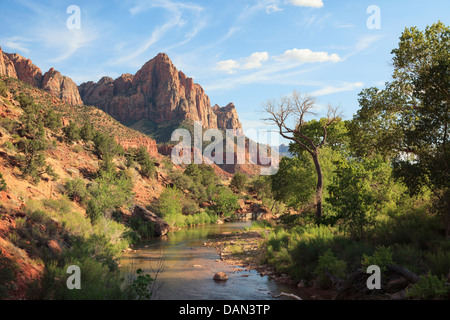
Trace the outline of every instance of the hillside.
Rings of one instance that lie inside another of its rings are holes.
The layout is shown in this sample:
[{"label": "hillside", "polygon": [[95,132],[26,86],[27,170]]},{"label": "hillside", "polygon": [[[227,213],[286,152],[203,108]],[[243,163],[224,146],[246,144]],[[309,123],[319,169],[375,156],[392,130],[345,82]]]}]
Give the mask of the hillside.
[{"label": "hillside", "polygon": [[[0,230],[1,268],[15,276],[0,286],[0,293],[16,299],[35,297],[43,298],[42,279],[47,275],[49,263],[55,262],[60,269],[71,259],[85,259],[84,254],[74,251],[78,245],[89,249],[89,239],[100,237],[107,241],[103,244],[98,244],[102,254],[89,254],[104,269],[105,254],[109,262],[111,276],[117,276],[118,261],[114,258],[138,239],[166,233],[171,228],[214,222],[218,216],[234,211],[235,207],[214,207],[225,197],[237,203],[237,197],[225,186],[229,183],[220,179],[231,177],[215,165],[186,168],[174,166],[169,159],[158,153],[154,140],[121,124],[102,111],[94,107],[71,105],[49,93],[14,78],[2,77],[0,81],[0,214]],[[167,223],[144,208],[149,208],[160,216],[166,216]],[[178,200],[165,204],[161,197]],[[171,215],[167,216],[165,206],[169,206]],[[215,188],[205,190],[210,185]],[[170,189],[175,185],[180,189]],[[34,288],[31,297],[30,288]]]}]

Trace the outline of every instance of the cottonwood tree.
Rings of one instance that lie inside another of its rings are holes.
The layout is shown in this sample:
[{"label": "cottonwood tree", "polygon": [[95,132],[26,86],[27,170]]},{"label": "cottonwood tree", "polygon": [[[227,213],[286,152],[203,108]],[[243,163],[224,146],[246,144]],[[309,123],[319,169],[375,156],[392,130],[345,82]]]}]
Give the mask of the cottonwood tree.
[{"label": "cottonwood tree", "polygon": [[322,125],[322,134],[319,140],[308,133],[306,117],[310,115],[315,115],[314,110],[316,107],[316,100],[312,97],[298,93],[295,90],[290,96],[286,96],[277,101],[268,101],[264,108],[269,117],[264,120],[274,123],[278,128],[281,136],[294,142],[311,156],[314,164],[317,175],[317,180],[315,196],[316,215],[319,220],[323,214],[323,173],[319,158],[321,148],[326,144],[328,133],[328,128],[334,123],[340,120],[338,109],[329,105],[326,118]]}]

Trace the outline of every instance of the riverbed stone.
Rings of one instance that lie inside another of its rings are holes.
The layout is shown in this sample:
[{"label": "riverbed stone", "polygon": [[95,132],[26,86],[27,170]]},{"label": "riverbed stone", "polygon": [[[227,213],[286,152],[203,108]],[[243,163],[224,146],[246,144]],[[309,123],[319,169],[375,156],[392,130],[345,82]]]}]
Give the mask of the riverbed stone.
[{"label": "riverbed stone", "polygon": [[228,280],[228,275],[226,273],[219,271],[221,272],[217,272],[214,276],[213,279],[219,281],[224,281]]}]

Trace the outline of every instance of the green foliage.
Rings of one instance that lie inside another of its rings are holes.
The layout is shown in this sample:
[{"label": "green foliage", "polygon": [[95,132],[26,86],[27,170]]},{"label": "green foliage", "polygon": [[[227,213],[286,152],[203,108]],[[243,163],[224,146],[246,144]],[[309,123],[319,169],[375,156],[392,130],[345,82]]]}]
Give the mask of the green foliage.
[{"label": "green foliage", "polygon": [[239,208],[238,202],[238,198],[232,191],[227,188],[223,187],[217,187],[213,194],[212,201],[215,203],[211,207],[216,213],[222,216],[228,217],[234,214],[235,210]]},{"label": "green foliage", "polygon": [[450,29],[441,22],[437,22],[421,31],[416,27],[408,28],[402,33],[398,47],[392,51],[394,69],[391,82],[382,90],[375,88],[365,89],[360,95],[360,103],[361,107],[349,128],[354,151],[359,156],[369,156],[380,154],[393,161],[395,177],[407,185],[411,194],[422,194],[427,188],[433,190],[440,202],[439,207],[444,219],[443,223],[450,233],[450,214],[448,210],[450,198],[450,177],[448,131],[450,116],[448,110],[450,101],[448,93],[450,81]]},{"label": "green foliage", "polygon": [[93,139],[95,150],[96,155],[102,159],[109,158],[111,159],[120,154],[123,153],[123,148],[117,143],[113,137],[106,134],[97,131]]},{"label": "green foliage", "polygon": [[135,216],[128,219],[128,224],[132,230],[136,232],[138,239],[148,239],[154,236],[154,232],[153,227],[150,223],[148,223],[140,217],[139,216]]},{"label": "green foliage", "polygon": [[52,109],[47,109],[49,110],[45,111],[43,120],[44,126],[48,128],[52,131],[56,132],[62,127],[61,116]]},{"label": "green foliage", "polygon": [[86,201],[88,194],[85,182],[82,179],[79,178],[72,180],[67,180],[64,186],[66,190],[66,193],[70,200],[82,203]]},{"label": "green foliage", "polygon": [[324,254],[319,257],[315,273],[319,281],[320,286],[323,288],[329,288],[332,286],[332,282],[327,273],[328,272],[339,279],[343,279],[345,276],[347,266],[345,261],[337,259],[329,248]]},{"label": "green foliage", "polygon": [[6,85],[4,81],[0,80],[0,96],[6,97],[7,95],[8,90]]},{"label": "green foliage", "polygon": [[76,142],[80,140],[81,139],[80,134],[80,130],[75,122],[71,121],[68,123],[70,124],[63,128],[63,131],[66,139],[70,142]]},{"label": "green foliage", "polygon": [[158,209],[160,213],[163,218],[182,214],[182,205],[181,201],[183,198],[183,194],[179,189],[175,188],[168,188],[163,191],[158,200]]},{"label": "green foliage", "polygon": [[6,190],[7,186],[7,185],[4,179],[3,180],[3,176],[1,172],[0,174],[0,191],[2,191]]},{"label": "green foliage", "polygon": [[140,171],[142,175],[148,178],[149,178],[155,175],[156,170],[155,163],[151,160],[149,155],[147,151],[144,147],[140,147],[137,151],[134,158],[137,163],[139,163],[140,167]]},{"label": "green foliage", "polygon": [[34,183],[38,183],[41,179],[43,174],[47,174],[55,179],[58,177],[54,172],[51,166],[46,163],[44,152],[47,146],[46,141],[41,137],[28,140],[30,139],[21,139],[18,144],[18,148],[20,152],[23,152],[23,155],[19,154],[15,157],[21,171],[24,177],[30,177]]},{"label": "green foliage", "polygon": [[141,269],[137,269],[136,272],[137,278],[132,282],[131,287],[134,291],[137,297],[137,300],[150,300],[152,295],[151,292],[150,286],[154,280],[149,274],[144,274],[144,271]]},{"label": "green foliage", "polygon": [[87,207],[86,211],[94,224],[102,215],[111,214],[117,208],[127,203],[131,200],[133,195],[132,192],[133,187],[131,179],[122,172],[117,172],[112,171],[108,172],[104,172],[98,177],[94,181],[88,188],[90,198],[87,203]]},{"label": "green foliage", "polygon": [[342,219],[342,223],[354,238],[360,239],[364,238],[366,228],[373,226],[376,210],[375,206],[376,202],[376,198],[371,185],[370,172],[365,168],[363,163],[355,161],[347,161],[349,162],[340,161],[337,165],[333,182],[328,188],[330,196],[326,199],[337,213],[337,219]]},{"label": "green foliage", "polygon": [[406,297],[416,299],[432,299],[441,298],[445,296],[449,291],[449,287],[446,286],[446,281],[444,278],[440,279],[436,276],[432,275],[430,271],[426,276],[420,276],[418,282],[414,284],[408,289],[406,293]]},{"label": "green foliage", "polygon": [[380,267],[381,271],[385,271],[387,270],[387,266],[392,265],[393,265],[392,254],[393,256],[392,250],[390,247],[378,246],[373,254],[369,256],[365,254],[363,255],[361,263],[364,267],[367,267],[371,265],[375,265],[379,267]]},{"label": "green foliage", "polygon": [[230,188],[238,192],[241,191],[243,191],[246,185],[248,179],[246,175],[242,173],[238,172],[236,172],[233,177],[230,183]]},{"label": "green foliage", "polygon": [[4,256],[2,251],[0,249],[0,299],[8,298],[8,291],[13,288],[13,284],[16,278],[15,275],[17,268],[16,264],[10,259]]},{"label": "green foliage", "polygon": [[87,122],[85,122],[83,126],[80,128],[79,135],[81,139],[85,142],[88,142],[93,140],[95,136],[95,130],[92,124]]}]

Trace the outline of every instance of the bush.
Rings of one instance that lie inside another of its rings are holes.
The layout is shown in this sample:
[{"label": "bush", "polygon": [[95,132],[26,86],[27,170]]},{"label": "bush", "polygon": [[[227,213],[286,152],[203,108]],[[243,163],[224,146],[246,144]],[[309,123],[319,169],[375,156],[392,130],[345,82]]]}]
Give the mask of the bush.
[{"label": "bush", "polygon": [[99,132],[96,133],[93,139],[94,144],[95,152],[98,157],[103,159],[105,158],[109,158],[111,159],[120,154],[123,153],[123,148],[117,143],[113,137]]},{"label": "bush", "polygon": [[7,89],[6,85],[4,81],[0,80],[0,96],[6,97],[7,93]]},{"label": "bush", "polygon": [[414,284],[408,289],[406,293],[406,297],[410,298],[427,299],[433,299],[442,297],[448,293],[450,289],[446,285],[446,280],[433,275],[429,272],[426,276],[420,276],[418,282]]},{"label": "bush", "polygon": [[87,189],[85,184],[83,180],[79,178],[72,180],[67,180],[64,186],[66,190],[66,193],[70,200],[81,203],[85,202],[88,195]]},{"label": "bush", "polygon": [[69,125],[68,125],[62,129],[66,138],[69,142],[75,142],[79,140],[80,140],[80,131],[77,125],[72,121],[70,121]]},{"label": "bush", "polygon": [[182,214],[182,208],[183,210],[182,203],[183,195],[181,191],[176,188],[168,188],[163,191],[158,200],[158,208],[160,215],[164,218],[169,216],[173,216]]},{"label": "bush", "polygon": [[230,216],[239,208],[238,197],[231,191],[227,188],[223,187],[218,187],[214,193],[212,199],[214,204],[211,208],[218,214],[225,217]]},{"label": "bush", "polygon": [[137,151],[135,155],[135,160],[140,166],[140,171],[142,175],[148,178],[153,176],[156,172],[156,168],[154,162],[151,160],[147,151],[144,147],[140,147]]},{"label": "bush", "polygon": [[16,278],[15,275],[17,268],[17,267],[11,260],[4,256],[1,250],[0,251],[0,299],[3,299],[8,297],[8,291],[13,287],[13,283]]},{"label": "bush", "polygon": [[55,132],[59,130],[62,126],[61,118],[60,115],[54,112],[53,109],[48,109],[45,113],[43,120],[44,124],[44,126]]},{"label": "bush", "polygon": [[84,142],[88,142],[93,140],[95,136],[95,130],[93,127],[93,125],[87,122],[80,128],[80,129],[79,133],[80,137]]},{"label": "bush", "polygon": [[324,254],[319,257],[316,269],[315,268],[315,273],[318,278],[320,286],[323,288],[329,288],[332,286],[332,282],[328,276],[327,272],[331,273],[334,276],[342,280],[345,276],[347,266],[345,261],[337,259],[329,248]]},{"label": "bush", "polygon": [[230,188],[238,192],[244,190],[245,187],[248,179],[246,175],[242,173],[238,172],[236,172],[233,177],[230,183]]},{"label": "bush", "polygon": [[5,180],[4,181],[3,176],[1,172],[0,175],[0,191],[2,191],[6,190],[7,186]]},{"label": "bush", "polygon": [[367,267],[371,265],[375,265],[379,267],[382,271],[386,271],[388,266],[393,264],[392,255],[392,251],[390,247],[378,246],[373,254],[374,255],[368,256],[365,254],[363,255],[361,264],[365,267]]}]

